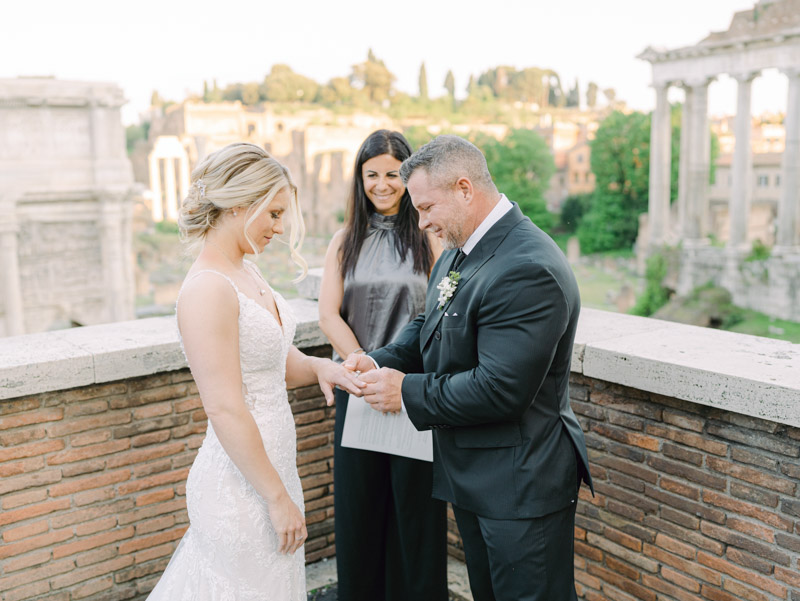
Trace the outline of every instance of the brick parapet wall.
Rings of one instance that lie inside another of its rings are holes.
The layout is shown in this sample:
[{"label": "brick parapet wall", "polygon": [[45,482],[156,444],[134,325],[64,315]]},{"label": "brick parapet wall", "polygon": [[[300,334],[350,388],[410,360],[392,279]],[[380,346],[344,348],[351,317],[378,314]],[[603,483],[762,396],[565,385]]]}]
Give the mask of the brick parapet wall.
[{"label": "brick parapet wall", "polygon": [[[591,601],[694,601],[800,601],[800,433],[800,347],[788,343],[585,309],[581,315],[572,359],[572,403],[586,433],[597,494],[594,499],[582,493],[576,527],[576,573],[581,598]],[[158,578],[186,526],[184,479],[205,431],[205,417],[179,347],[173,318],[152,319],[0,339],[0,601],[113,600],[143,598]],[[298,428],[298,461],[305,492],[310,538],[305,550],[309,561],[333,555],[332,450],[333,410],[327,408],[316,386],[289,393]],[[319,315],[313,301],[291,301],[300,318],[295,344],[317,355],[331,352],[316,324]],[[464,558],[453,520],[449,537],[450,554]]]},{"label": "brick parapet wall", "polygon": [[576,520],[576,576],[580,598],[590,601],[676,601],[800,601],[800,429],[573,374],[571,385],[572,404],[585,432],[596,493],[593,499],[584,486]]},{"label": "brick parapet wall", "polygon": [[[183,370],[0,401],[0,597],[1,601],[102,599],[110,601],[143,597],[152,589],[189,524],[185,506],[186,475],[206,432],[207,419],[189,371]],[[305,496],[309,538],[305,549],[308,563],[334,555],[332,451],[334,408],[327,407],[318,386],[289,390],[289,398],[297,426],[298,465]],[[312,354],[330,354],[330,347],[317,347]]]}]

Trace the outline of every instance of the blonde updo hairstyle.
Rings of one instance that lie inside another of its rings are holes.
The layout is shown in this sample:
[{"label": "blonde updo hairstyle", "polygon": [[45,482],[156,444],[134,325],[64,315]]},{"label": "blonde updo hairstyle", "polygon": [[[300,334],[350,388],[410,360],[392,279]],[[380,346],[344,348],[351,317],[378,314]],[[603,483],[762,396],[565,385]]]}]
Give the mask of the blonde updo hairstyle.
[{"label": "blonde updo hairstyle", "polygon": [[289,189],[291,198],[288,210],[291,222],[288,246],[293,260],[301,269],[301,274],[296,281],[306,277],[308,265],[299,252],[305,235],[305,227],[297,196],[297,189],[287,168],[280,163],[261,147],[248,143],[233,143],[211,154],[200,162],[191,174],[192,185],[180,211],[178,223],[182,238],[189,244],[198,245],[202,242],[210,229],[214,228],[225,211],[236,209],[246,210],[244,234],[255,255],[259,254],[258,249],[247,233],[248,228],[282,189]]}]

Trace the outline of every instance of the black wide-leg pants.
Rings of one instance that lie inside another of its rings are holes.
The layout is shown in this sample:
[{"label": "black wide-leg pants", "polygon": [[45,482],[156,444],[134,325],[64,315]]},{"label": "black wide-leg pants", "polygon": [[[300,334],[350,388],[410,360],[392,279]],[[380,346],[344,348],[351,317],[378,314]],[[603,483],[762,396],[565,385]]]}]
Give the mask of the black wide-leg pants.
[{"label": "black wide-leg pants", "polygon": [[336,389],[336,411],[334,457],[334,500],[336,549],[339,601],[447,601],[446,504],[431,497],[432,481],[432,463],[387,454],[342,447],[341,441],[348,396],[345,392]]}]

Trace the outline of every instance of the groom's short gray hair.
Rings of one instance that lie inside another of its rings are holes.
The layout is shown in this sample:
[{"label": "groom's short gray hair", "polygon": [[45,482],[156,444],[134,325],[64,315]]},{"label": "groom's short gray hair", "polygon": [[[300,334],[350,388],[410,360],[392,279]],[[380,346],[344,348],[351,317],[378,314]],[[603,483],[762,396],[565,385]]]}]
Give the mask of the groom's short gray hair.
[{"label": "groom's short gray hair", "polygon": [[445,187],[452,186],[460,177],[467,177],[474,186],[490,190],[496,190],[484,156],[476,146],[463,138],[453,135],[440,135],[419,149],[403,162],[400,168],[400,175],[405,185],[414,172],[420,168],[424,170],[434,185]]}]

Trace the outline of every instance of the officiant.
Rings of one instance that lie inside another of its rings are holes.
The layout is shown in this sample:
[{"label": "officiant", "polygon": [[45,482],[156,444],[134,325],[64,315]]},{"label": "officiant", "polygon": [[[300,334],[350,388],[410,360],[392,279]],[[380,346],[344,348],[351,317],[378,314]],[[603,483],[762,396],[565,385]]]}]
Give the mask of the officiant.
[{"label": "officiant", "polygon": [[[411,147],[400,133],[380,129],[366,138],[356,157],[348,202],[346,226],[335,234],[327,250],[319,300],[320,326],[334,347],[334,359],[340,360],[352,353],[366,353],[390,343],[404,326],[423,311],[429,274],[442,249],[436,238],[418,229],[418,216],[399,174],[400,163],[411,155]],[[334,450],[334,508],[339,601],[446,601],[446,503],[432,498],[432,463],[391,454],[344,447],[342,437],[348,404],[348,394],[337,390]]]}]

